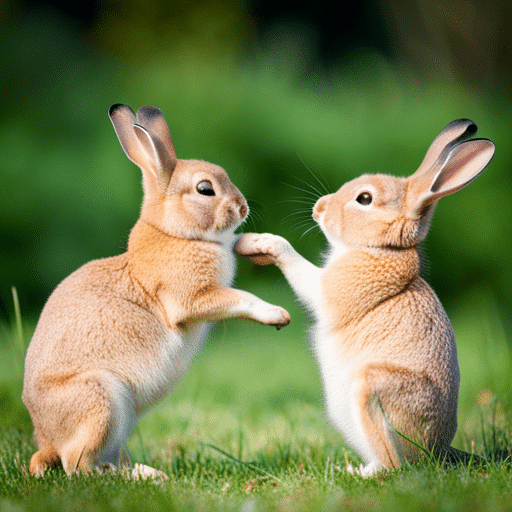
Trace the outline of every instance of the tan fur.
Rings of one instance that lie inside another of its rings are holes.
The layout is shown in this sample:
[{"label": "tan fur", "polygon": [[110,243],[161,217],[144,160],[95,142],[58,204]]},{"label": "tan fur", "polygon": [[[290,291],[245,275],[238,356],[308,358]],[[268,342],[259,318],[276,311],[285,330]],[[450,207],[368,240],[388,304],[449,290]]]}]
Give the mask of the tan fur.
[{"label": "tan fur", "polygon": [[398,178],[382,174],[364,175],[344,185],[335,193],[319,198],[313,210],[313,216],[324,232],[331,246],[331,251],[323,268],[316,267],[300,256],[284,238],[268,234],[245,234],[235,248],[240,254],[259,259],[258,263],[273,262],[279,266],[299,297],[312,311],[316,320],[313,330],[314,347],[323,377],[328,415],[368,465],[361,472],[367,476],[382,467],[389,469],[398,467],[406,460],[416,460],[426,450],[454,459],[450,444],[456,432],[459,371],[454,333],[450,322],[434,291],[420,276],[420,260],[417,248],[426,235],[437,200],[466,186],[483,170],[492,157],[495,148],[489,140],[465,140],[475,133],[476,126],[469,120],[459,120],[448,125],[434,141],[418,171],[409,178]]},{"label": "tan fur", "polygon": [[380,307],[386,307],[386,302],[396,297],[414,282],[419,277],[419,259],[416,249],[402,251],[392,250],[384,251],[380,254],[359,250],[351,251],[328,266],[322,276],[322,287],[326,308],[332,318],[331,328],[336,331],[350,324],[363,320],[365,316]]},{"label": "tan fur", "polygon": [[[34,423],[34,436],[39,450],[31,457],[30,472],[41,477],[47,468],[61,462],[67,473],[90,471],[96,462],[118,463],[122,447],[138,418],[180,379],[207,332],[206,322],[232,318],[243,318],[279,327],[289,323],[289,313],[246,292],[229,288],[234,276],[234,256],[231,249],[237,238],[233,233],[249,212],[245,199],[220,167],[197,160],[186,161],[178,160],[162,113],[153,107],[142,107],[135,116],[127,106],[114,105],[109,112],[125,153],[142,168],[145,194],[140,219],[131,231],[127,253],[87,263],[59,284],[46,303],[26,355],[23,399]],[[209,181],[215,193],[210,195],[199,193],[199,183]]]}]

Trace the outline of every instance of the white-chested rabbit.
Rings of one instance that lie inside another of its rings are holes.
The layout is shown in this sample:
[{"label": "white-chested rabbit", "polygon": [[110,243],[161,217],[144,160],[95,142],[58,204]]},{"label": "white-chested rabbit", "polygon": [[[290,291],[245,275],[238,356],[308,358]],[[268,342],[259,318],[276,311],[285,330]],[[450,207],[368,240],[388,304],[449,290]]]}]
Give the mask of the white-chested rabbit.
[{"label": "white-chested rabbit", "polygon": [[23,398],[32,418],[38,451],[31,457],[30,472],[41,476],[48,466],[61,462],[67,474],[89,471],[96,462],[117,464],[122,446],[139,417],[180,379],[207,333],[207,322],[233,318],[243,318],[278,327],[289,324],[289,315],[284,309],[267,303],[247,292],[230,288],[235,270],[233,246],[238,236],[233,232],[248,215],[248,204],[222,168],[202,161],[177,159],[166,122],[160,109],[149,106],[141,107],[135,116],[128,106],[117,104],[110,107],[109,114],[124,151],[142,170],[144,197],[140,218],[130,233],[127,253],[110,258],[89,262],[65,279],[55,290],[44,307],[26,356]]},{"label": "white-chested rabbit", "polygon": [[467,140],[477,131],[474,122],[462,119],[450,123],[433,142],[417,172],[408,178],[399,178],[383,174],[365,175],[345,184],[335,193],[319,198],[313,210],[313,216],[329,241],[330,249],[324,268],[319,268],[301,257],[284,238],[269,234],[245,234],[238,243],[235,250],[261,264],[276,263],[298,296],[313,312],[316,322],[313,332],[314,351],[318,359],[324,386],[327,410],[332,421],[365,462],[362,474],[368,475],[382,468],[399,467],[403,460],[415,460],[422,451],[403,436],[447,458],[463,457],[462,453],[449,446],[456,432],[459,371],[454,333],[449,319],[434,292],[420,276],[420,260],[417,248],[426,235],[437,200],[462,188],[474,179],[487,165],[494,153],[494,145],[486,139]]}]

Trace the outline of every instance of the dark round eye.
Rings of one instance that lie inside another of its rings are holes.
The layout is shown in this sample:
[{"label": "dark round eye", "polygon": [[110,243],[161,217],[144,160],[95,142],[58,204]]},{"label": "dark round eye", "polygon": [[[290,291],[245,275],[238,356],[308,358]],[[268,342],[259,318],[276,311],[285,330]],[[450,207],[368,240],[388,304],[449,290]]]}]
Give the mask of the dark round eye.
[{"label": "dark round eye", "polygon": [[372,202],[372,196],[371,194],[367,192],[362,192],[364,193],[359,194],[356,200],[358,203],[364,206],[370,205]]},{"label": "dark round eye", "polygon": [[209,196],[213,196],[215,195],[215,191],[214,190],[211,182],[207,180],[206,180],[199,182],[196,188],[199,193],[203,195]]}]

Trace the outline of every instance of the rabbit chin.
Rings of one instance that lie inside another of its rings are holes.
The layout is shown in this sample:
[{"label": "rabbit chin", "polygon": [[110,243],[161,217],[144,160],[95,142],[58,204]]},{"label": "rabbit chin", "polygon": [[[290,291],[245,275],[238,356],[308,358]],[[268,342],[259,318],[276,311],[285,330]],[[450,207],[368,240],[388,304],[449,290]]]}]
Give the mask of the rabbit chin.
[{"label": "rabbit chin", "polygon": [[325,227],[323,220],[323,214],[318,220],[318,224],[326,238],[329,245],[329,249],[325,255],[325,261],[327,265],[332,262],[336,260],[348,252],[350,248],[341,240],[331,235]]},{"label": "rabbit chin", "polygon": [[241,223],[237,223],[237,224],[223,231],[212,230],[204,235],[205,240],[219,243],[227,247],[233,247],[239,236],[234,233]]}]

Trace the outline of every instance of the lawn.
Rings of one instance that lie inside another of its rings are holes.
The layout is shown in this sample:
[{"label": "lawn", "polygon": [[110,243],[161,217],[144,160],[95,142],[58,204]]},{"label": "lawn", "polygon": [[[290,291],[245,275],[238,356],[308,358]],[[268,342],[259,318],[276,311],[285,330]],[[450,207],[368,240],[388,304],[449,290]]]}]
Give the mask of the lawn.
[{"label": "lawn", "polygon": [[[272,293],[276,302],[288,307],[295,322],[281,331],[243,322],[220,323],[193,363],[185,379],[168,397],[142,419],[128,442],[133,460],[158,468],[168,475],[169,481],[136,481],[124,479],[121,475],[101,474],[69,478],[60,470],[51,470],[43,479],[37,480],[27,474],[28,461],[34,449],[29,419],[20,401],[23,349],[19,341],[19,325],[2,325],[0,331],[0,397],[2,404],[0,439],[0,511],[120,511],[159,510],[286,511],[321,510],[500,511],[512,508],[512,465],[509,460],[510,442],[508,389],[510,385],[512,359],[497,307],[484,294],[471,298],[471,309],[454,307],[450,312],[457,333],[462,377],[459,414],[459,431],[453,445],[485,454],[494,460],[484,468],[446,468],[432,461],[365,479],[345,473],[346,458],[355,463],[360,462],[327,421],[323,410],[321,381],[305,333],[306,317],[284,286],[282,291],[251,290],[266,298]],[[23,325],[23,339],[29,339],[31,327]]]}]

